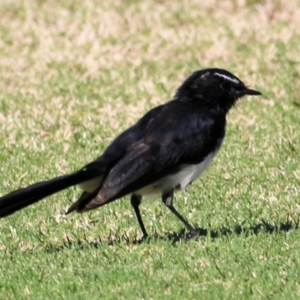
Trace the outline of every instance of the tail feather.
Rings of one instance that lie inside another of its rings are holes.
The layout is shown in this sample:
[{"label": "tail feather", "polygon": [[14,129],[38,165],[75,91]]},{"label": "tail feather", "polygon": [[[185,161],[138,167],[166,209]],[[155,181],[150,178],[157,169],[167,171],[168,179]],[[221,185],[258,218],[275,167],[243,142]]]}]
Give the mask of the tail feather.
[{"label": "tail feather", "polygon": [[93,193],[84,191],[78,200],[71,205],[67,211],[66,214],[67,215],[73,212],[73,211],[82,212],[82,208],[90,201],[95,197],[96,197],[98,193],[98,189],[96,189]]},{"label": "tail feather", "polygon": [[67,175],[60,176],[49,180],[36,183],[24,188],[19,189],[8,194],[0,198],[0,219],[14,213],[15,212],[39,201],[46,197],[63,190],[71,186],[76,185],[93,178],[99,176],[95,170],[95,169],[84,168],[77,172]]}]

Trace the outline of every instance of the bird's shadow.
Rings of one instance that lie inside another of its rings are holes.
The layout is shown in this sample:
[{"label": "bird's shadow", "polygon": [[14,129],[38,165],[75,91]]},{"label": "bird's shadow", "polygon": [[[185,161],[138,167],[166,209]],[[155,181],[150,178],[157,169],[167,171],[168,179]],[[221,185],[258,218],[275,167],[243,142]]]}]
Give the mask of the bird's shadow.
[{"label": "bird's shadow", "polygon": [[293,103],[293,105],[299,108],[300,108],[300,102],[296,101],[291,102]]},{"label": "bird's shadow", "polygon": [[61,245],[49,245],[45,248],[45,252],[52,253],[66,250],[74,248],[78,248],[83,249],[89,247],[97,249],[105,245],[111,246],[123,243],[124,244],[131,244],[135,245],[152,242],[153,241],[165,241],[170,242],[174,245],[181,241],[186,241],[203,237],[210,237],[212,240],[226,236],[239,235],[243,235],[247,236],[252,235],[256,235],[262,232],[270,234],[281,232],[286,232],[298,229],[300,225],[300,219],[296,222],[286,221],[275,224],[262,220],[256,224],[249,226],[245,225],[245,223],[237,224],[231,229],[226,227],[222,227],[218,229],[207,229],[196,227],[196,235],[195,233],[191,239],[190,233],[185,229],[183,229],[178,232],[169,232],[163,235],[155,234],[146,238],[131,238],[126,235],[117,236],[115,235],[111,235],[105,239],[100,239],[93,241],[83,238],[82,240],[72,241],[68,240]]}]

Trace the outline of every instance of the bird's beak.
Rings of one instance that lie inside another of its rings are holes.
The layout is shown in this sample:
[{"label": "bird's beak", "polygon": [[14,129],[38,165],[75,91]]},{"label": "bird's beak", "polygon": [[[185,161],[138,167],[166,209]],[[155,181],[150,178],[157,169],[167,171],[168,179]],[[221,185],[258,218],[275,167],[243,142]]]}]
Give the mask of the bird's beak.
[{"label": "bird's beak", "polygon": [[247,88],[243,91],[244,95],[255,95],[253,96],[258,95],[262,95],[260,92],[252,89]]}]

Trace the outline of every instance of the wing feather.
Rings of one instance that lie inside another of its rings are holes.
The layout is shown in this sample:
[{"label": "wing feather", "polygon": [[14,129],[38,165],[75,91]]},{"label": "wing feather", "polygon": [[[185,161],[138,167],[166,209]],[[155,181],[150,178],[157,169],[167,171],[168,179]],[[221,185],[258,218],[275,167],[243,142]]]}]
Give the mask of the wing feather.
[{"label": "wing feather", "polygon": [[[164,112],[160,117],[152,118],[145,125],[145,131],[141,139],[133,143],[127,148],[126,153],[113,167],[105,179],[97,195],[83,207],[81,211],[87,211],[103,205],[142,188],[160,179],[169,174],[177,172],[182,164],[198,164],[212,151],[217,147],[217,143],[223,138],[225,133],[223,129],[225,124],[225,118],[216,119],[208,114],[199,117],[199,113],[192,111],[183,111],[177,108],[175,111],[169,110]],[[186,109],[186,103],[183,109]]]}]

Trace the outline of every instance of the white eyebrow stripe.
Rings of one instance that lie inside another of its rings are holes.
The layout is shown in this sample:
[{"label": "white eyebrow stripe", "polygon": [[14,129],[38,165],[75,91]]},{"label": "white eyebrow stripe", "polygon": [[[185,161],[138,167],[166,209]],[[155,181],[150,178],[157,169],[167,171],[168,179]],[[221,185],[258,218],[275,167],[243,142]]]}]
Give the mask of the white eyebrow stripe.
[{"label": "white eyebrow stripe", "polygon": [[239,82],[237,79],[227,76],[226,75],[215,72],[214,75],[216,75],[220,77],[222,77],[227,80],[238,84]]}]

